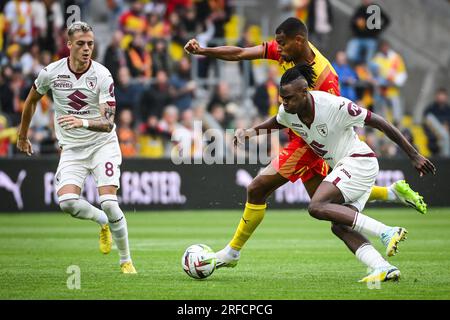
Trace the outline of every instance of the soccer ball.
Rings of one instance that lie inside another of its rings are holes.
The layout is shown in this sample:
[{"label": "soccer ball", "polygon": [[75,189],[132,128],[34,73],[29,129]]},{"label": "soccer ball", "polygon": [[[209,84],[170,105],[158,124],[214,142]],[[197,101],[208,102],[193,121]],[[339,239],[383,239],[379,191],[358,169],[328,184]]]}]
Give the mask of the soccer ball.
[{"label": "soccer ball", "polygon": [[208,246],[203,244],[195,244],[188,247],[185,251],[182,257],[181,262],[184,271],[191,277],[197,279],[201,279],[209,277],[214,271],[216,266],[216,259],[215,254],[212,249]]}]

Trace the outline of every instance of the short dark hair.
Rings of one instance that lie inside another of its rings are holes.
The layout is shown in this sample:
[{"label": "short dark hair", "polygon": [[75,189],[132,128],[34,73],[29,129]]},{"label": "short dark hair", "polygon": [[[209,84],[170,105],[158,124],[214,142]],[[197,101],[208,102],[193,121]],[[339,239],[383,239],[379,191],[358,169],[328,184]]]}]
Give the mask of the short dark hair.
[{"label": "short dark hair", "polygon": [[438,94],[443,94],[448,95],[448,92],[446,88],[442,87],[441,87],[437,89],[436,92]]},{"label": "short dark hair", "polygon": [[293,37],[297,35],[300,35],[306,38],[308,38],[308,30],[306,25],[300,20],[296,18],[292,17],[290,17],[284,21],[278,26],[276,30],[276,34],[284,33],[287,37]]},{"label": "short dark hair", "polygon": [[316,76],[316,75],[311,65],[307,64],[299,64],[287,70],[283,75],[280,81],[280,86],[283,86],[288,84],[300,78],[306,80],[307,83],[309,88],[313,89],[315,84]]}]

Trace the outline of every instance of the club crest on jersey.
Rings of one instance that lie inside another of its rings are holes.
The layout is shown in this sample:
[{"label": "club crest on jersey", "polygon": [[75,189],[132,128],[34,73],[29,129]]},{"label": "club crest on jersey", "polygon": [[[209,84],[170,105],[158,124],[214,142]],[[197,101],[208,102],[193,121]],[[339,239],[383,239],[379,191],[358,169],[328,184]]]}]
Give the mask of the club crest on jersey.
[{"label": "club crest on jersey", "polygon": [[317,125],[316,128],[318,132],[321,136],[326,137],[328,134],[328,129],[326,124],[320,124],[322,125]]},{"label": "club crest on jersey", "polygon": [[97,77],[87,77],[86,80],[86,84],[88,88],[92,90],[93,89],[96,87],[97,81]]}]

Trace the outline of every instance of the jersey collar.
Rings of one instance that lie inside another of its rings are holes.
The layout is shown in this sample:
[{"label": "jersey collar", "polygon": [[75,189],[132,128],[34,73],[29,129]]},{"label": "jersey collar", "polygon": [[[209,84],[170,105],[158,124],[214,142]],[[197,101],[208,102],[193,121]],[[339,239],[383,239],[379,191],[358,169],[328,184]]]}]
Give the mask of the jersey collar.
[{"label": "jersey collar", "polygon": [[89,60],[89,64],[88,68],[84,71],[80,73],[73,71],[70,66],[70,61],[68,56],[67,58],[67,62],[68,68],[70,71],[71,72],[76,76],[77,80],[84,74],[89,70],[92,64],[92,60]]}]

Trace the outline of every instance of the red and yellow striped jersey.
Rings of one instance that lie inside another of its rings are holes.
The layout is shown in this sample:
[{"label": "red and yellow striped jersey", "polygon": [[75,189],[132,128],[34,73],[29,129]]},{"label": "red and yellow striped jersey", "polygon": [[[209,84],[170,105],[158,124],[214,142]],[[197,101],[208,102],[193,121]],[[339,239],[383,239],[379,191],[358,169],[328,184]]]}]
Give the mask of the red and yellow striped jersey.
[{"label": "red and yellow striped jersey", "polygon": [[[339,82],[337,73],[336,72],[330,63],[320,52],[314,45],[309,42],[309,45],[314,52],[315,56],[314,60],[312,64],[313,69],[317,77],[316,80],[314,90],[324,91],[335,95],[340,96]],[[279,61],[284,69],[287,70],[295,65],[291,62],[286,62],[282,61],[281,57],[278,51],[278,43],[274,40],[263,43],[264,51],[264,59],[267,59]]]}]

